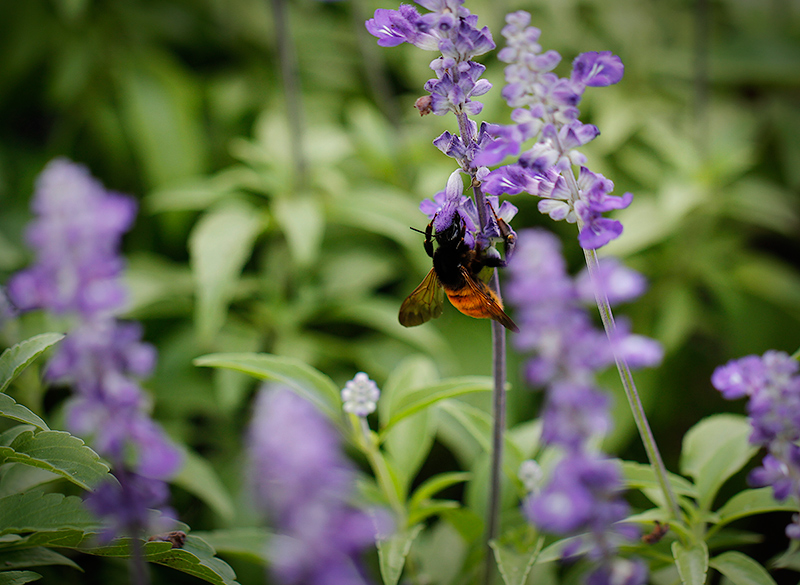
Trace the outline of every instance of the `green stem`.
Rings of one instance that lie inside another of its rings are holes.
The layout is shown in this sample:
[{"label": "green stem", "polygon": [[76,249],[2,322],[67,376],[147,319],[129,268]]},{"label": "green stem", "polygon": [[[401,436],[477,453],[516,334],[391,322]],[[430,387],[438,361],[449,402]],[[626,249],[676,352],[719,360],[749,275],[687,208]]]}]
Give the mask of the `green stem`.
[{"label": "green stem", "polygon": [[297,184],[301,186],[305,184],[307,166],[304,152],[303,137],[304,128],[297,57],[291,37],[289,21],[286,9],[285,0],[271,0],[280,66],[285,96],[289,129],[289,140],[296,176]]},{"label": "green stem", "polygon": [[673,519],[680,519],[681,511],[678,502],[668,478],[668,473],[662,459],[647,418],[630,369],[625,358],[619,355],[613,342],[616,335],[616,327],[612,311],[606,295],[599,283],[597,276],[598,258],[595,250],[583,250],[595,293],[595,297],[603,325],[608,338],[612,341],[612,348],[615,361],[626,396],[649,460],[665,498],[669,510]]},{"label": "green stem", "polygon": [[387,498],[391,507],[395,513],[398,523],[405,523],[405,508],[397,491],[395,483],[385,460],[379,450],[376,435],[369,428],[364,418],[354,415],[350,415],[351,421],[356,439],[356,443],[365,455],[374,473],[379,486]]},{"label": "green stem", "polygon": [[[485,585],[490,585],[493,580],[494,557],[489,542],[497,537],[499,530],[499,524],[501,492],[501,472],[503,456],[504,434],[506,423],[506,335],[505,328],[499,322],[492,320],[493,372],[494,381],[492,410],[493,418],[492,444],[487,525],[485,576]],[[492,287],[498,295],[500,295],[498,270],[493,272]]]}]

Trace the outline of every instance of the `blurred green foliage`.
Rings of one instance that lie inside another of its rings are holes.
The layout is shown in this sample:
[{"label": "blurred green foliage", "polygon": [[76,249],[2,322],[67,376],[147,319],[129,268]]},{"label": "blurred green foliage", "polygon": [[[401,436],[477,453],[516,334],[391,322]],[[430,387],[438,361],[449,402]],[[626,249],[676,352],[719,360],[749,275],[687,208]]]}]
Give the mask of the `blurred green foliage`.
[{"label": "blurred green foliage", "polygon": [[[139,222],[126,241],[132,297],[128,316],[143,321],[160,354],[158,372],[148,383],[155,397],[156,414],[173,436],[199,454],[197,466],[216,487],[204,493],[199,480],[176,489],[176,506],[195,529],[210,529],[251,523],[246,507],[230,504],[241,488],[241,449],[252,383],[236,371],[199,371],[190,360],[210,351],[265,351],[306,361],[342,383],[360,369],[382,383],[402,359],[420,353],[432,356],[442,375],[486,375],[490,371],[489,326],[448,309],[439,321],[408,331],[397,324],[396,308],[430,268],[417,229],[427,222],[416,206],[444,186],[454,164],[430,144],[454,120],[419,116],[412,106],[430,72],[430,55],[408,46],[381,50],[362,27],[375,8],[397,8],[384,0],[290,1],[290,35],[296,50],[301,94],[286,97],[279,64],[273,15],[268,0],[37,0],[0,3],[0,248],[0,271],[7,275],[29,262],[22,234],[34,178],[48,160],[60,154],[87,165],[110,188],[135,194],[142,201]],[[499,45],[504,13],[518,9],[530,10],[545,47],[559,50],[567,64],[579,51],[610,50],[621,56],[627,71],[620,85],[587,94],[581,111],[603,133],[585,149],[591,168],[616,181],[616,192],[634,191],[634,204],[619,215],[626,233],[608,249],[648,276],[651,290],[634,306],[624,308],[638,332],[658,338],[668,349],[664,367],[637,377],[668,465],[675,469],[682,433],[707,413],[741,407],[723,403],[708,383],[713,367],[731,358],[772,348],[794,351],[800,343],[800,9],[796,1],[705,0],[660,2],[631,0],[469,1],[466,6],[491,28]],[[520,212],[513,226],[546,225],[564,235],[566,250],[576,271],[582,259],[571,226],[550,224],[537,213],[534,200],[516,199]],[[510,112],[500,97],[503,65],[487,54],[487,78],[495,84],[478,119],[507,124]],[[510,355],[511,424],[531,418],[536,396],[520,390],[519,357]],[[638,457],[631,418],[620,392],[611,447]],[[287,120],[287,99],[301,108],[303,131],[298,135]],[[298,177],[292,144],[302,145],[306,173]],[[431,465],[456,466],[454,458],[446,453]],[[40,326],[32,318],[25,323],[32,335]]]}]

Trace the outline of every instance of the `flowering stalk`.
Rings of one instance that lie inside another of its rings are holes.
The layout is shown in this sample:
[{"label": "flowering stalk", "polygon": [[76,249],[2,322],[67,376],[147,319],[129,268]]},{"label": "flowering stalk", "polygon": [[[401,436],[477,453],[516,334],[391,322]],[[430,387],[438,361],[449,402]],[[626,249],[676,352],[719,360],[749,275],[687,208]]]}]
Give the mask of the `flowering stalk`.
[{"label": "flowering stalk", "polygon": [[[555,51],[542,52],[539,29],[529,26],[530,15],[521,11],[507,16],[503,34],[508,43],[498,57],[509,64],[506,70],[507,85],[502,94],[514,109],[511,126],[491,126],[487,129],[491,139],[475,159],[478,164],[491,165],[499,163],[506,155],[519,155],[522,143],[535,137],[535,145],[521,154],[516,162],[491,171],[484,178],[485,190],[496,195],[526,192],[540,197],[539,210],[555,219],[577,224],[580,244],[584,250],[589,273],[593,281],[597,266],[596,250],[622,234],[622,223],[602,216],[607,211],[628,207],[632,200],[632,193],[625,193],[622,197],[612,196],[613,182],[583,166],[587,159],[575,149],[594,139],[600,132],[594,125],[580,123],[577,106],[586,88],[613,85],[621,79],[624,69],[620,59],[609,52],[580,54],[574,61],[570,79],[559,78],[552,71],[561,59]],[[624,357],[617,355],[615,361],[639,432],[671,514],[679,518],[680,509],[668,479],[667,472],[648,424],[630,369]],[[602,289],[596,286],[596,301],[608,338],[613,341],[618,335],[611,308]],[[577,178],[573,170],[576,164],[579,168]]]},{"label": "flowering stalk", "polygon": [[[679,519],[682,514],[676,497],[669,480],[665,464],[662,459],[633,379],[633,375],[625,357],[621,355],[614,349],[614,358],[621,382],[640,436],[649,460],[654,470],[655,475],[667,503],[668,508],[673,518]],[[618,336],[616,325],[610,304],[597,276],[598,264],[598,258],[595,250],[583,249],[589,274],[592,279],[596,302],[607,337],[611,340]]]},{"label": "flowering stalk", "polygon": [[[513,339],[519,351],[534,353],[526,366],[527,379],[533,386],[546,388],[543,413],[542,440],[546,445],[556,448],[561,457],[546,484],[532,461],[520,473],[529,493],[523,506],[527,517],[542,531],[574,539],[562,552],[563,557],[573,556],[582,544],[595,565],[588,582],[598,584],[616,583],[642,584],[647,576],[642,563],[616,558],[620,542],[635,536],[635,528],[619,523],[628,515],[628,508],[621,496],[622,476],[618,464],[599,451],[598,446],[610,429],[609,399],[597,386],[594,379],[596,373],[612,363],[616,354],[639,367],[655,365],[661,360],[662,349],[653,341],[619,329],[610,344],[604,333],[594,328],[584,305],[593,302],[595,288],[587,275],[574,280],[567,275],[558,240],[551,234],[542,230],[525,230],[520,233],[517,251],[509,264],[510,281],[506,291],[510,302],[516,307],[521,332]],[[638,274],[613,261],[606,261],[596,270],[595,281],[614,302],[630,301],[644,291],[644,281]]]},{"label": "flowering stalk", "polygon": [[380,392],[376,383],[370,379],[366,373],[360,371],[353,379],[347,382],[341,393],[344,411],[350,414],[350,420],[357,445],[366,456],[382,491],[386,496],[401,526],[405,521],[405,509],[396,488],[389,469],[380,453],[376,434],[370,430],[365,416],[376,410]]},{"label": "flowering stalk", "polygon": [[[485,125],[479,126],[468,117],[480,113],[483,105],[470,98],[485,94],[491,87],[489,81],[479,79],[485,68],[471,59],[496,48],[488,28],[477,28],[477,18],[462,6],[464,0],[416,0],[430,12],[421,16],[413,6],[401,5],[398,11],[378,9],[366,24],[367,30],[377,38],[380,46],[394,46],[407,42],[421,49],[440,51],[441,57],[434,59],[430,65],[437,77],[424,84],[429,94],[417,100],[416,106],[423,115],[430,113],[440,115],[455,114],[458,126],[458,136],[446,131],[433,142],[440,150],[457,161],[461,170],[452,173],[445,190],[420,206],[432,221],[436,234],[446,230],[459,215],[466,225],[465,244],[482,253],[496,254],[492,244],[507,235],[494,217],[509,221],[516,211],[513,206],[497,209],[497,197],[492,201],[487,200],[481,187],[481,177],[484,172],[475,161],[476,155],[488,139]],[[493,321],[492,330],[494,391],[493,396],[493,430],[489,505],[487,513],[487,542],[497,536],[499,521],[500,479],[505,421],[505,331],[502,325]],[[461,171],[468,176],[473,193],[472,198],[464,197]],[[499,281],[496,273],[490,285],[500,299]],[[487,554],[486,581],[491,579],[491,554]]]},{"label": "flowering stalk", "polygon": [[[728,401],[748,396],[747,412],[753,431],[749,439],[751,444],[766,448],[769,453],[763,458],[762,466],[751,470],[747,481],[755,487],[772,486],[775,499],[782,501],[789,497],[800,498],[800,383],[800,365],[796,359],[783,352],[771,350],[760,356],[753,355],[731,361],[715,370],[712,377],[712,384]],[[791,522],[785,529],[786,536],[794,540],[800,540],[800,514],[794,514]]]},{"label": "flowering stalk", "polygon": [[[86,503],[100,517],[108,521],[104,537],[127,535],[136,538],[168,529],[173,513],[164,507],[170,493],[166,481],[180,468],[181,455],[157,424],[149,418],[150,402],[136,380],[151,373],[156,361],[155,348],[141,341],[142,329],[138,323],[118,321],[115,316],[124,304],[126,292],[120,279],[124,264],[118,250],[122,234],[129,229],[137,213],[134,199],[107,191],[82,167],[62,158],[49,163],[38,179],[32,206],[37,218],[28,226],[27,239],[37,253],[36,264],[12,276],[8,288],[9,296],[20,310],[42,309],[72,321],[72,327],[47,366],[46,376],[50,381],[71,386],[75,393],[67,405],[67,423],[72,432],[89,438],[96,451],[110,462],[117,481],[96,486]],[[141,551],[133,551],[132,571],[135,583],[144,584],[148,579]],[[153,517],[153,508],[167,512],[161,517]]]},{"label": "flowering stalk", "polygon": [[374,542],[376,529],[370,515],[349,505],[355,486],[356,472],[342,452],[338,435],[332,424],[308,401],[282,386],[266,386],[259,392],[249,432],[250,483],[256,504],[279,533],[270,540],[267,551],[271,572],[283,585],[327,585],[333,583],[346,583],[350,585],[366,585],[369,581],[365,576],[359,558],[361,551]]}]

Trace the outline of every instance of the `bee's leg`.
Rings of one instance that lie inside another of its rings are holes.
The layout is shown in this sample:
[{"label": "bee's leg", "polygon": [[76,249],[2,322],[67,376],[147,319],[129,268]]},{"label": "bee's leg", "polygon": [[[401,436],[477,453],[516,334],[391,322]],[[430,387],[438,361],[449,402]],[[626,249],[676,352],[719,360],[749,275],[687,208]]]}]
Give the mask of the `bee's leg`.
[{"label": "bee's leg", "polygon": [[424,249],[429,257],[433,258],[434,253],[433,246],[433,220],[431,220],[426,229],[425,232]]},{"label": "bee's leg", "polygon": [[498,267],[503,268],[507,266],[507,261],[499,256],[485,256],[481,261],[481,265],[488,267]]}]

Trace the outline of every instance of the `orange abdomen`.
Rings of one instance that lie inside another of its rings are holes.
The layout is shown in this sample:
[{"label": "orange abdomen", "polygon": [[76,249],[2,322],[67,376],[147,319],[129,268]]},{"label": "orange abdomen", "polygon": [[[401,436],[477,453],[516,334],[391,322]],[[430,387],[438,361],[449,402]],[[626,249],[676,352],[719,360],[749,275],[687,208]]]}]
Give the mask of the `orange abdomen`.
[{"label": "orange abdomen", "polygon": [[[490,319],[495,317],[491,310],[491,305],[488,304],[486,298],[482,297],[473,289],[469,286],[465,286],[459,289],[455,289],[445,288],[445,291],[452,305],[463,314],[475,318]],[[488,287],[482,282],[476,281],[480,288],[482,293],[493,301],[502,309],[503,307],[502,303],[493,290]]]}]

